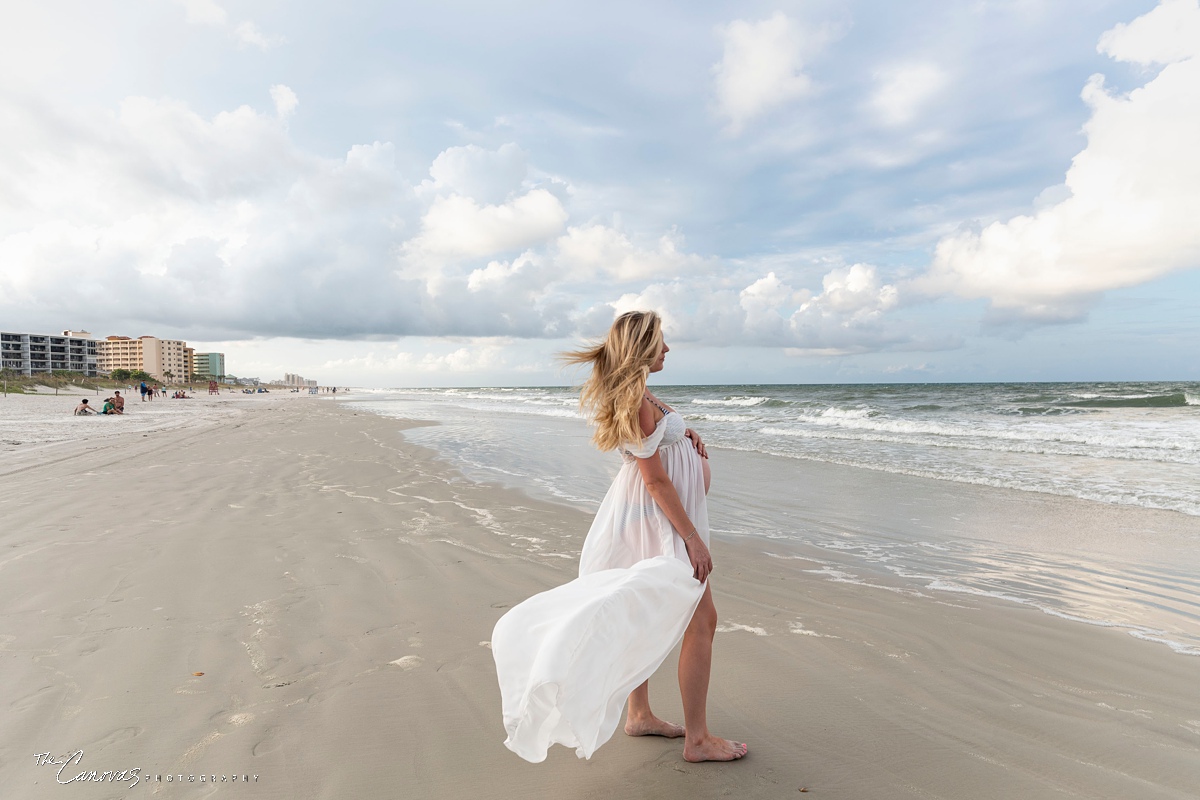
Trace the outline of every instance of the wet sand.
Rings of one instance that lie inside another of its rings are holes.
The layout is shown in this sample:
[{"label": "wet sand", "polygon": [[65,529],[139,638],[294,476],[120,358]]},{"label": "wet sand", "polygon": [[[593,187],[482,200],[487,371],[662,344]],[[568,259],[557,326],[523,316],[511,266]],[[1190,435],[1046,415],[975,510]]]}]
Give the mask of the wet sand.
[{"label": "wet sand", "polygon": [[[253,402],[215,423],[161,429],[111,442],[60,443],[51,458],[3,453],[0,510],[0,786],[22,798],[106,797],[419,798],[791,797],[802,787],[823,798],[1196,797],[1200,783],[1200,661],[1111,629],[1081,625],[984,597],[918,597],[897,585],[832,582],[810,555],[783,542],[716,535],[714,591],[721,617],[710,697],[710,724],[715,732],[751,743],[749,759],[733,764],[687,764],[678,741],[616,737],[587,762],[558,747],[543,765],[528,765],[506,750],[488,638],[504,608],[570,578],[589,517],[583,512],[461,477],[430,451],[404,442],[398,423],[316,398]],[[84,753],[61,774],[139,769],[139,782],[57,786],[55,765],[38,763],[37,753],[65,756]],[[680,717],[672,658],[650,682],[659,714]],[[794,497],[815,520],[833,503],[801,486]]]}]

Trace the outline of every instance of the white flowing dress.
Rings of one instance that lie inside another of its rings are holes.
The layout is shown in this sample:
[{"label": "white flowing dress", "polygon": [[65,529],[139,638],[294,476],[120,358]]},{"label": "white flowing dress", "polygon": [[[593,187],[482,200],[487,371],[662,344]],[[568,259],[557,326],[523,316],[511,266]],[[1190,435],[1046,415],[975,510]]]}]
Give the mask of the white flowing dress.
[{"label": "white flowing dress", "polygon": [[701,459],[686,434],[681,415],[669,410],[642,444],[622,447],[623,464],[600,507],[583,546],[578,579],[528,599],[508,611],[495,626],[491,642],[501,691],[503,719],[508,736],[504,745],[529,762],[542,762],[554,742],[575,748],[579,758],[588,758],[615,733],[627,695],[653,674],[682,637],[704,592],[704,585],[696,580],[683,541],[647,490],[636,461],[657,452],[698,535],[708,544],[709,530]]}]

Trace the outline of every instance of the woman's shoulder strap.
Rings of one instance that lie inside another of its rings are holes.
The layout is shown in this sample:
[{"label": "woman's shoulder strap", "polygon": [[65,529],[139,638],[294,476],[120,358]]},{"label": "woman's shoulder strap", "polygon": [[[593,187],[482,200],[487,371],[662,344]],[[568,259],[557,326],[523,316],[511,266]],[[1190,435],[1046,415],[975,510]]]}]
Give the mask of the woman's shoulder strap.
[{"label": "woman's shoulder strap", "polygon": [[644,399],[648,401],[665,415],[671,411],[647,393],[644,395]]}]

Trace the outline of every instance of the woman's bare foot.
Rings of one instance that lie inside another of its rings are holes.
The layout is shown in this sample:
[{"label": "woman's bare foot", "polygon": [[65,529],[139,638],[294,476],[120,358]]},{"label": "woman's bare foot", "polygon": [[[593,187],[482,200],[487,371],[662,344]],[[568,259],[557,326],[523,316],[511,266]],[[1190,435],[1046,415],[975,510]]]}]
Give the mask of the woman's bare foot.
[{"label": "woman's bare foot", "polygon": [[735,742],[717,737],[710,736],[696,744],[689,740],[684,745],[684,757],[686,761],[692,762],[715,761],[730,761],[739,759],[748,754],[748,746],[744,743]]},{"label": "woman's bare foot", "polygon": [[627,719],[624,730],[627,735],[634,736],[660,736],[668,738],[677,738],[685,735],[685,730],[683,726],[668,722],[651,715],[637,720]]}]

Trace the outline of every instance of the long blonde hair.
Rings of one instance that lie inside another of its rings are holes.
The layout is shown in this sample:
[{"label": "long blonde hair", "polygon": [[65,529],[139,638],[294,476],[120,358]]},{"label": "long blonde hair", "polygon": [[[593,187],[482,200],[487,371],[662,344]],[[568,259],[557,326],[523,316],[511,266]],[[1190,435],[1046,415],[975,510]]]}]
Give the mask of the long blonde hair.
[{"label": "long blonde hair", "polygon": [[639,422],[639,411],[651,366],[656,362],[663,348],[662,322],[658,314],[652,311],[629,311],[617,317],[604,340],[583,349],[563,353],[559,356],[566,364],[591,365],[592,372],[581,388],[580,407],[594,424],[593,443],[602,451],[613,450],[627,443],[641,443],[644,439]]}]

